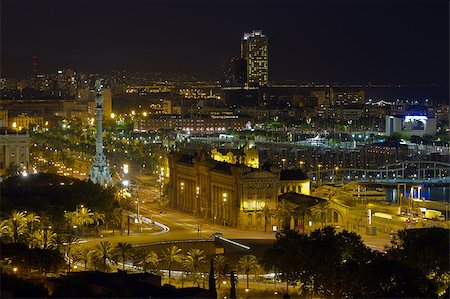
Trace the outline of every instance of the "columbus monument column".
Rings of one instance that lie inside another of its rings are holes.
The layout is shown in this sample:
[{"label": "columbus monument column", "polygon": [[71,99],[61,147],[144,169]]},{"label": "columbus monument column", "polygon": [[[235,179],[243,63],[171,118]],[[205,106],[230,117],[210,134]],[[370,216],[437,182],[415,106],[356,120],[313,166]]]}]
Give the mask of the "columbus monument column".
[{"label": "columbus monument column", "polygon": [[97,131],[96,136],[96,153],[94,157],[90,172],[90,179],[93,183],[103,185],[112,185],[112,178],[108,166],[106,162],[106,158],[103,152],[102,132],[103,102],[103,98],[102,93],[103,85],[101,80],[97,80],[95,85],[95,89],[96,95],[95,94],[96,110],[96,127]]}]

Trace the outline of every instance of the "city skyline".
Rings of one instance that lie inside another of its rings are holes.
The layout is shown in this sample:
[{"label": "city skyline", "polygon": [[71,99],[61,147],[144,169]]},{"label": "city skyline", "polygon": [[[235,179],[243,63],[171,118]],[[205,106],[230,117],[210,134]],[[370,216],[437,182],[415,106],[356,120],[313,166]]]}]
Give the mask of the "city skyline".
[{"label": "city skyline", "polygon": [[32,55],[39,56],[39,72],[50,72],[56,69],[68,67],[87,72],[103,72],[114,69],[170,73],[182,73],[215,80],[221,79],[232,58],[239,56],[240,39],[244,33],[261,29],[269,38],[270,79],[312,82],[436,84],[448,86],[448,4],[443,1],[421,1],[367,2],[363,4],[347,1],[338,4],[327,1],[311,2],[275,1],[246,1],[238,6],[237,2],[212,4],[204,1],[146,3],[135,1],[107,1],[67,1],[62,4],[51,0],[45,1],[7,1],[2,3],[1,77],[26,77],[32,75]]}]

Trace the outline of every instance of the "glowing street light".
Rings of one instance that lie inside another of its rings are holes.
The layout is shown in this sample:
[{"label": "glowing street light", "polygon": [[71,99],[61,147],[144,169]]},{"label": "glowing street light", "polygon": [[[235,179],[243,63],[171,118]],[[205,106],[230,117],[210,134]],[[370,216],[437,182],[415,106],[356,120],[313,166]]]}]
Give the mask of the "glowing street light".
[{"label": "glowing street light", "polygon": [[198,231],[198,234],[200,234],[200,217],[201,205],[199,201],[200,188],[198,185],[196,188],[196,197],[198,209],[197,213],[198,219],[197,227]]},{"label": "glowing street light", "polygon": [[123,164],[123,170],[124,174],[128,174],[129,170],[129,165],[127,164]]},{"label": "glowing street light", "polygon": [[322,166],[322,164],[318,164],[317,167],[317,186],[320,186],[321,179],[320,176],[320,169]]}]

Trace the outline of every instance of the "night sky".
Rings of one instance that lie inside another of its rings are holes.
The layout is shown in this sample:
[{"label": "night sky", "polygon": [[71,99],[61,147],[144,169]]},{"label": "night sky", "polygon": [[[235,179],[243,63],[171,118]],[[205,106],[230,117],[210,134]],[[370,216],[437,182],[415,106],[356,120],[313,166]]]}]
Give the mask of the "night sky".
[{"label": "night sky", "polygon": [[1,7],[1,75],[15,77],[31,75],[31,55],[39,55],[40,71],[53,72],[60,68],[70,67],[76,70],[90,72],[102,72],[115,69],[170,73],[174,72],[190,74],[205,79],[219,79],[227,65],[230,58],[239,55],[240,39],[243,33],[256,29],[262,29],[269,39],[269,57],[270,77],[274,79],[290,79],[311,82],[433,84],[448,85],[449,51],[449,10],[448,1],[425,0],[421,1],[281,1],[224,1],[220,0],[200,1],[187,0],[181,1],[92,0],[86,1],[60,0],[56,1],[22,0],[2,0]]}]

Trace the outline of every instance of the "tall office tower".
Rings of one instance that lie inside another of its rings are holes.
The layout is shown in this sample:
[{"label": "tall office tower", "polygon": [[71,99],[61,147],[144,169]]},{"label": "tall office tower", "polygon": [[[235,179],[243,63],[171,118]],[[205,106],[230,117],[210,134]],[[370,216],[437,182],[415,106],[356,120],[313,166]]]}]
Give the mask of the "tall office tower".
[{"label": "tall office tower", "polygon": [[243,87],[247,82],[247,69],[246,60],[245,60],[241,58],[233,58],[231,61],[231,84],[234,86]]},{"label": "tall office tower", "polygon": [[112,179],[109,168],[106,162],[106,158],[103,152],[102,133],[103,101],[103,97],[102,93],[103,85],[101,80],[97,80],[95,86],[96,98],[95,96],[96,106],[97,129],[96,144],[96,152],[90,172],[90,179],[93,183],[103,185],[112,185]]},{"label": "tall office tower", "polygon": [[32,77],[35,78],[38,73],[38,56],[34,55],[32,57]]},{"label": "tall office tower", "polygon": [[240,87],[240,88],[244,87],[247,82],[246,78],[247,68],[246,60],[238,57],[236,57],[231,59],[229,67],[226,72],[224,85],[227,87]]},{"label": "tall office tower", "polygon": [[264,35],[263,35],[261,30],[253,30],[252,33],[245,33],[241,41],[241,58],[246,60],[247,64],[247,86],[263,86],[268,84],[268,38]]}]

